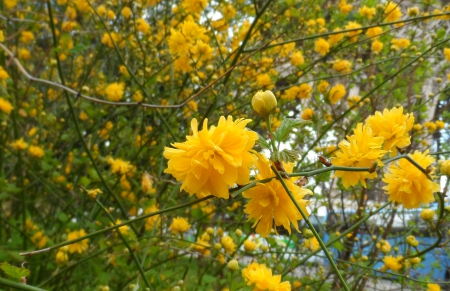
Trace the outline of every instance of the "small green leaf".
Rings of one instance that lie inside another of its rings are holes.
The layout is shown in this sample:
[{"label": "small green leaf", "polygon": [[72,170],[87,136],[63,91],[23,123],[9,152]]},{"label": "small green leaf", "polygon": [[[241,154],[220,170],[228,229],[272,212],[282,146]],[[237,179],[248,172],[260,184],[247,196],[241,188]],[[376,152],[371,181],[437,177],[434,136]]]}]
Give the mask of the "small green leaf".
[{"label": "small green leaf", "polygon": [[295,162],[299,157],[299,152],[294,150],[291,150],[285,149],[280,152],[279,152],[277,157],[279,161],[287,163],[290,162]]},{"label": "small green leaf", "polygon": [[18,279],[22,279],[20,278],[25,277],[29,276],[30,272],[28,269],[16,267],[5,262],[0,264],[0,268],[8,275],[12,277]]},{"label": "small green leaf", "polygon": [[57,216],[60,221],[62,222],[66,222],[68,221],[68,217],[67,214],[66,214],[63,212],[59,212]]},{"label": "small green leaf", "polygon": [[270,145],[259,133],[258,135],[259,139],[258,138],[257,142],[263,149],[270,149]]},{"label": "small green leaf", "polygon": [[312,122],[308,120],[296,119],[287,118],[283,120],[281,124],[274,133],[273,135],[275,140],[279,142],[286,140],[289,136],[293,129],[298,127],[304,124],[311,123],[313,123]]},{"label": "small green leaf", "polygon": [[76,54],[80,53],[86,49],[88,47],[82,44],[78,44],[76,45],[69,50],[69,53]]}]

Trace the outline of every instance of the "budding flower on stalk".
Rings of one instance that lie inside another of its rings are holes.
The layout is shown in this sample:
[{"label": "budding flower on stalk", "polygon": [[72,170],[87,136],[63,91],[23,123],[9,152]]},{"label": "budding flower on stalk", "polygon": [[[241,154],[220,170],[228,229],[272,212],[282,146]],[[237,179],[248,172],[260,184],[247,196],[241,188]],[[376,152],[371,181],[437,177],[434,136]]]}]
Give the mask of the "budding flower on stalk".
[{"label": "budding flower on stalk", "polygon": [[259,115],[263,117],[267,116],[274,111],[277,107],[277,101],[275,96],[271,91],[267,90],[264,92],[260,90],[253,96],[252,101],[252,106],[255,112]]},{"label": "budding flower on stalk", "polygon": [[435,211],[430,209],[423,209],[420,214],[420,217],[425,221],[429,221],[433,220],[435,215]]}]

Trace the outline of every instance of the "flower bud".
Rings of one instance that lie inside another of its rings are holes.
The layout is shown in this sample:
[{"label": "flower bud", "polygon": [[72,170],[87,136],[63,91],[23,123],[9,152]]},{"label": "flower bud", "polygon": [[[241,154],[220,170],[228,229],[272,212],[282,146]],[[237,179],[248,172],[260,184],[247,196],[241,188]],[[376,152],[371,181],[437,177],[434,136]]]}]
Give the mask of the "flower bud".
[{"label": "flower bud", "polygon": [[304,228],[306,229],[303,229],[303,233],[305,237],[306,238],[310,238],[314,237],[314,235],[312,231],[308,229]]},{"label": "flower bud", "polygon": [[239,270],[239,266],[237,260],[233,259],[234,260],[229,261],[227,265],[227,268],[232,271],[236,271]]},{"label": "flower bud", "polygon": [[416,247],[420,244],[419,243],[415,238],[415,237],[411,235],[407,237],[406,240],[407,244],[411,246]]},{"label": "flower bud", "polygon": [[433,219],[435,215],[435,211],[430,209],[423,209],[420,214],[420,217],[425,221],[429,221],[433,220]]},{"label": "flower bud", "polygon": [[238,229],[237,230],[236,228],[235,233],[238,237],[242,236],[242,230]]},{"label": "flower bud", "polygon": [[412,265],[417,264],[421,262],[421,259],[419,257],[416,257],[409,259],[409,261]]},{"label": "flower bud", "polygon": [[440,169],[440,171],[443,175],[450,176],[450,160],[440,160],[438,163],[438,165]]},{"label": "flower bud", "polygon": [[255,112],[259,115],[263,117],[267,116],[276,109],[277,105],[277,101],[274,94],[270,91],[268,90],[264,92],[263,91],[259,91],[253,96],[252,101],[252,106]]}]

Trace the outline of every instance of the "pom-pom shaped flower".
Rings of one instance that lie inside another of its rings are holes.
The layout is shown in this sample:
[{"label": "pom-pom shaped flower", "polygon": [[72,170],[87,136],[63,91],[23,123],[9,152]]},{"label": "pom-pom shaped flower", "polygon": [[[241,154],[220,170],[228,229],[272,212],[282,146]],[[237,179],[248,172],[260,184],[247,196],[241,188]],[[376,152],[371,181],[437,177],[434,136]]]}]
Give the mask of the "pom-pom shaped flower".
[{"label": "pom-pom shaped flower", "polygon": [[170,230],[171,228],[173,234],[177,234],[186,232],[191,226],[188,222],[187,219],[181,217],[178,217],[174,218],[170,227]]},{"label": "pom-pom shaped flower", "polygon": [[289,281],[281,282],[281,275],[272,276],[272,270],[268,268],[264,265],[254,262],[242,270],[242,275],[248,286],[254,285],[254,290],[268,290],[287,291],[291,291],[291,286]]},{"label": "pom-pom shaped flower", "polygon": [[396,271],[402,268],[402,264],[399,263],[399,260],[403,257],[399,257],[395,258],[391,256],[386,256],[383,261],[384,263],[384,267],[387,269],[394,271]]},{"label": "pom-pom shaped flower", "polygon": [[187,136],[187,141],[183,143],[176,143],[172,144],[175,148],[166,147],[164,153],[164,157],[169,160],[168,167],[164,172],[171,174],[179,181],[184,181],[180,190],[185,190],[191,195],[195,194],[199,197],[203,197],[210,194],[220,198],[229,199],[229,193],[228,188],[236,183],[239,184],[244,184],[248,183],[250,176],[250,167],[256,162],[256,157],[250,151],[258,137],[256,133],[245,128],[245,126],[252,120],[246,119],[238,119],[234,121],[230,115],[227,119],[222,116],[219,120],[217,127],[213,126],[208,129],[207,119],[205,119],[202,130],[198,132],[198,123],[196,119],[191,120],[192,135]]},{"label": "pom-pom shaped flower", "polygon": [[[273,179],[269,182],[265,183],[257,183],[255,187],[251,188],[243,193],[243,197],[251,199],[245,207],[244,212],[249,215],[249,219],[255,219],[253,227],[256,226],[256,232],[263,237],[267,237],[270,233],[273,226],[279,226],[281,225],[291,233],[291,222],[296,230],[300,232],[298,228],[298,220],[303,218],[281,183],[277,179]],[[306,207],[308,201],[302,199],[307,195],[314,194],[308,189],[302,188],[294,184],[294,182],[286,179],[285,182],[289,189],[304,212],[307,213]],[[257,153],[258,159],[256,166],[259,172],[256,176],[257,181],[258,180],[276,176],[270,167],[269,161],[264,155]],[[293,164],[283,164],[285,169],[291,173]]]},{"label": "pom-pom shaped flower", "polygon": [[414,127],[414,116],[411,114],[403,114],[403,106],[398,108],[394,108],[390,110],[384,109],[383,113],[376,111],[374,115],[368,117],[366,122],[371,128],[374,135],[384,137],[385,141],[383,147],[384,150],[391,150],[391,156],[395,156],[397,153],[397,148],[403,148],[408,146],[411,144],[408,132]]},{"label": "pom-pom shaped flower", "polygon": [[[405,207],[409,209],[419,207],[421,202],[425,204],[434,201],[433,193],[440,190],[440,185],[430,180],[429,180],[427,176],[415,166],[406,159],[401,159],[396,164],[392,164],[389,168],[389,173],[385,173],[383,180],[387,185],[383,188],[389,196],[389,200],[400,203]],[[424,169],[426,169],[435,161],[433,157],[428,156],[428,150],[423,153],[416,151],[412,154],[408,154],[412,159]],[[430,172],[431,176],[434,172]]]},{"label": "pom-pom shaped flower", "polygon": [[[332,161],[333,166],[356,167],[371,167],[375,161],[380,165],[382,165],[380,158],[387,152],[381,149],[384,141],[384,137],[375,137],[370,127],[359,122],[352,136],[347,136],[347,140],[343,140],[339,144],[340,151],[336,153],[336,157]],[[339,171],[335,172],[334,177],[340,177],[345,188],[357,185],[359,181],[365,188],[366,186],[365,178],[376,178],[377,176],[376,172],[371,173],[367,172]]]}]

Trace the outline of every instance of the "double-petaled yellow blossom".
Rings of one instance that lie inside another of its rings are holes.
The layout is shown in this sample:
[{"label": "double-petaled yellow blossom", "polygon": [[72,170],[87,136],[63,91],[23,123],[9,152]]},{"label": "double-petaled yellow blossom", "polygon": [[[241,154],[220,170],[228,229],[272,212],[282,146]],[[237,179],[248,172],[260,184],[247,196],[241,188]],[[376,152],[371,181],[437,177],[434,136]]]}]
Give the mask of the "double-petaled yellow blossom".
[{"label": "double-petaled yellow blossom", "polygon": [[124,92],[125,83],[119,83],[115,82],[117,83],[112,83],[108,85],[105,89],[105,93],[108,100],[116,102],[121,100]]},{"label": "double-petaled yellow blossom", "polygon": [[[256,225],[256,232],[264,237],[268,236],[274,226],[282,226],[291,233],[291,223],[299,233],[298,221],[303,218],[293,202],[290,198],[280,181],[273,179],[270,182],[257,184],[253,187],[243,193],[243,197],[250,199],[243,211],[249,215],[249,219],[255,219],[254,228]],[[298,187],[291,179],[285,179],[284,181],[303,211],[308,214],[306,207],[309,201],[302,199],[307,195],[313,195],[309,189]],[[256,166],[258,173],[255,178],[258,180],[276,176],[270,167],[270,162],[264,155],[257,153],[258,159]],[[292,172],[293,164],[284,164],[284,168],[289,172]]]},{"label": "double-petaled yellow blossom", "polygon": [[330,48],[330,44],[323,38],[319,38],[319,39],[315,41],[315,51],[322,55],[323,56],[327,54],[329,52]]},{"label": "double-petaled yellow blossom", "polygon": [[299,66],[304,64],[304,58],[302,52],[298,51],[296,51],[292,53],[291,60],[291,64],[294,66]]},{"label": "double-petaled yellow blossom", "polygon": [[[388,170],[389,172],[385,174],[383,180],[387,185],[383,188],[389,196],[389,201],[401,203],[403,206],[409,209],[419,207],[421,203],[426,204],[434,201],[433,193],[440,191],[440,185],[428,179],[428,178],[425,174],[406,159],[400,159],[397,163],[390,166]],[[409,154],[410,159],[411,158],[424,169],[426,169],[435,161],[433,157],[428,155],[428,150],[423,153],[416,151],[412,154]],[[433,171],[428,174],[432,175]]]},{"label": "double-petaled yellow blossom", "polygon": [[211,126],[208,130],[208,120],[205,119],[202,130],[198,131],[198,123],[196,119],[191,120],[192,135],[187,136],[187,141],[183,143],[176,143],[172,144],[174,148],[165,147],[164,157],[169,160],[168,167],[164,172],[171,174],[179,181],[184,181],[180,190],[185,190],[191,195],[195,194],[199,197],[203,197],[210,194],[220,198],[229,198],[229,193],[228,188],[236,184],[244,184],[248,183],[250,176],[250,167],[255,163],[256,157],[250,151],[259,137],[256,133],[245,128],[245,126],[252,120],[246,119],[238,119],[234,121],[230,115],[228,118],[222,116],[217,126]]},{"label": "double-petaled yellow blossom", "polygon": [[335,104],[341,100],[346,94],[346,90],[343,84],[337,84],[331,88],[329,94],[329,100],[332,105]]},{"label": "double-petaled yellow blossom", "polygon": [[173,234],[177,234],[186,232],[192,226],[188,223],[187,219],[181,217],[177,217],[175,218],[174,218],[170,227],[171,230]]},{"label": "double-petaled yellow blossom", "polygon": [[2,111],[7,114],[10,114],[14,107],[12,105],[9,101],[0,97],[0,111]]},{"label": "double-petaled yellow blossom", "polygon": [[254,285],[254,290],[259,291],[263,290],[276,291],[291,291],[291,286],[289,281],[281,282],[281,275],[272,275],[272,270],[268,268],[264,265],[254,262],[242,270],[242,275],[248,286]]},{"label": "double-petaled yellow blossom", "polygon": [[336,60],[333,66],[333,69],[338,72],[341,73],[345,74],[346,73],[350,73],[352,70],[352,64],[350,61],[344,60]]},{"label": "double-petaled yellow blossom", "polygon": [[[70,253],[74,253],[76,252],[80,254],[86,250],[88,249],[88,239],[85,239],[83,240],[69,245],[69,251]],[[73,240],[86,235],[86,233],[83,228],[82,230],[74,231],[70,232],[67,236],[67,239],[68,241]]]},{"label": "double-petaled yellow blossom", "polygon": [[399,260],[403,258],[401,257],[399,257],[395,258],[391,256],[386,256],[383,261],[384,262],[384,266],[385,268],[393,271],[397,271],[401,269],[403,267],[402,264],[399,263]]},{"label": "double-petaled yellow blossom", "polygon": [[383,113],[376,111],[374,115],[370,116],[366,119],[366,123],[371,127],[374,136],[380,136],[385,139],[383,147],[384,150],[391,151],[391,156],[395,156],[397,153],[397,148],[403,148],[408,146],[411,144],[410,139],[410,135],[407,133],[413,128],[414,122],[414,116],[411,114],[403,114],[403,106],[398,108],[394,108],[390,110],[384,109]]},{"label": "double-petaled yellow blossom", "polygon": [[388,22],[393,22],[399,20],[402,16],[403,15],[400,8],[398,3],[392,2],[388,2],[385,7],[384,13],[385,21]]},{"label": "double-petaled yellow blossom", "polygon": [[[384,141],[384,137],[375,137],[370,127],[359,122],[357,126],[354,130],[354,135],[350,136],[347,136],[347,140],[343,140],[339,144],[340,151],[336,152],[336,156],[332,161],[333,166],[353,167],[371,167],[375,161],[380,165],[382,165],[380,158],[387,152],[381,149]],[[365,178],[376,178],[377,176],[376,172],[371,173],[367,172],[337,171],[333,176],[342,178],[342,183],[345,188],[356,185],[360,182],[365,188],[366,186]]]}]

